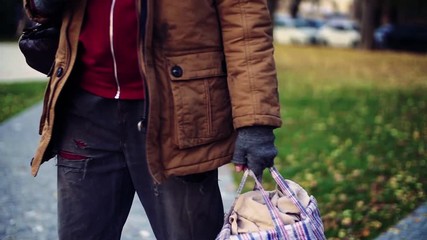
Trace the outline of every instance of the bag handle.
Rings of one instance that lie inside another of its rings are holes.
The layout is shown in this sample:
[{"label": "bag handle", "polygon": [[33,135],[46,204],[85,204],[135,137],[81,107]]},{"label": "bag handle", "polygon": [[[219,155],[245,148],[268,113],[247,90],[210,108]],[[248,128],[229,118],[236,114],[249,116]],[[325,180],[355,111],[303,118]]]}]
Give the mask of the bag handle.
[{"label": "bag handle", "polygon": [[269,168],[271,174],[273,178],[277,185],[281,188],[282,192],[284,192],[286,196],[292,200],[292,201],[297,207],[301,213],[303,217],[303,219],[309,216],[307,212],[305,207],[302,204],[297,198],[296,195],[284,178],[281,176],[277,169],[273,166],[274,167]]},{"label": "bag handle", "polygon": [[276,231],[278,235],[279,239],[285,239],[283,240],[291,239],[286,231],[283,223],[279,216],[279,214],[270,199],[268,194],[258,179],[252,171],[248,169],[246,169],[242,177],[241,181],[237,190],[235,200],[234,200],[230,209],[225,218],[227,222],[228,220],[231,215],[237,201],[240,195],[247,180],[248,176],[251,176],[255,181],[255,188],[260,191],[266,205],[269,211],[269,213],[273,221],[275,228]]},{"label": "bag handle", "polygon": [[319,239],[324,239],[323,229],[322,224],[320,218],[311,218],[312,214],[308,214],[307,210],[297,198],[295,193],[294,192],[290,187],[286,181],[280,174],[277,169],[273,166],[273,167],[269,168],[271,174],[273,178],[278,185],[287,196],[289,198],[290,198],[300,211],[302,215],[303,218],[310,218],[314,226],[314,232],[318,240]]},{"label": "bag handle", "polygon": [[[285,229],[284,225],[279,216],[278,211],[273,205],[270,199],[268,194],[264,188],[261,183],[252,171],[248,169],[246,169],[243,175],[240,183],[238,188],[236,192],[236,196],[228,213],[226,214],[225,219],[228,223],[229,216],[230,217],[235,206],[237,200],[241,194],[248,177],[251,176],[255,181],[255,188],[260,191],[263,198],[266,204],[278,234],[279,239],[290,239],[289,235]],[[300,201],[297,199],[296,195],[285,180],[274,166],[269,168],[271,174],[273,178],[276,183],[281,189],[284,194],[295,204],[300,211],[303,219],[309,217],[314,227],[314,233],[317,239],[325,239],[322,225],[320,217],[318,218],[312,218]],[[318,215],[320,216],[320,212]]]},{"label": "bag handle", "polygon": [[279,239],[290,239],[290,237],[285,229],[285,227],[282,221],[279,216],[278,209],[274,207],[273,203],[271,201],[267,192],[264,188],[259,180],[251,170],[247,169],[246,171],[250,173],[249,174],[255,181],[256,188],[260,191],[266,205],[268,209],[276,230],[278,234]]}]

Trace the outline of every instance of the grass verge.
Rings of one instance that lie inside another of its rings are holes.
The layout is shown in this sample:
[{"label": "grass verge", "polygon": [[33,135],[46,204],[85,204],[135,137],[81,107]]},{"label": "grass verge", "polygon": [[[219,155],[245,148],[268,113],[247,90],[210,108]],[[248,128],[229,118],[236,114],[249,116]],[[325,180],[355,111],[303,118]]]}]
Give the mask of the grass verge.
[{"label": "grass verge", "polygon": [[[276,46],[276,60],[284,125],[276,131],[276,144],[280,151],[275,163],[284,176],[299,183],[318,199],[328,239],[372,239],[412,211],[421,203],[426,200],[427,184],[427,98],[427,56],[385,52],[370,52],[349,50],[303,47]],[[265,183],[273,185],[271,179],[267,178]]]},{"label": "grass verge", "polygon": [[23,82],[21,83],[0,83],[0,122],[2,122],[8,118],[20,112],[41,100],[42,100],[43,94],[46,84],[45,82]]}]

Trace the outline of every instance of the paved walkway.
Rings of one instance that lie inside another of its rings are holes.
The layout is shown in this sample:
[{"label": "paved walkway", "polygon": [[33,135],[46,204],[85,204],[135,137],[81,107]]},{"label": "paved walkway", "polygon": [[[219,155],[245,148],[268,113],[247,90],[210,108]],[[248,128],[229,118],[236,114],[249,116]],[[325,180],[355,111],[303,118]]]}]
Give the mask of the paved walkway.
[{"label": "paved walkway", "polygon": [[[37,145],[38,137],[37,130],[38,121],[41,111],[41,104],[36,104],[35,106],[5,122],[0,124],[0,174],[2,178],[0,182],[0,240],[52,240],[57,239],[56,231],[56,173],[55,160],[51,160],[42,166],[39,175],[35,178],[31,177],[29,170],[29,163]],[[16,43],[0,43],[0,82],[10,82],[34,80],[47,80],[44,76],[28,67],[18,48]],[[419,239],[427,239],[427,203],[421,206],[409,216],[376,239],[378,240]],[[123,231],[123,240],[154,239],[143,209],[136,196],[129,217]],[[225,208],[228,209],[234,197],[234,185],[229,167],[222,167],[220,171],[220,185],[223,196]]]},{"label": "paved walkway", "polygon": [[386,232],[379,236],[376,240],[400,240],[404,239],[411,240],[422,240],[427,239],[427,203],[425,203],[419,207],[412,213],[408,216],[400,221],[398,224],[391,228]]},{"label": "paved walkway", "polygon": [[0,82],[11,82],[35,80],[46,80],[46,77],[41,73],[40,73],[26,65],[24,56],[22,54],[19,50],[17,43],[13,42],[3,43],[5,42],[0,42]]}]

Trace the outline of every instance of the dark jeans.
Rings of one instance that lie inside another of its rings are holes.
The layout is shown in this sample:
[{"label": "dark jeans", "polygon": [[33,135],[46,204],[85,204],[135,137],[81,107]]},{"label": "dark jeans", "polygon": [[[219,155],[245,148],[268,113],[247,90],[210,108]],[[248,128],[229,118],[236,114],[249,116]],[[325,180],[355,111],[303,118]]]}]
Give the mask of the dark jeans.
[{"label": "dark jeans", "polygon": [[63,113],[58,125],[57,143],[58,189],[59,240],[76,239],[82,240],[93,239],[120,239],[121,231],[129,213],[134,195],[136,191],[145,210],[156,238],[160,240],[167,239],[214,239],[222,225],[224,213],[221,196],[218,185],[218,174],[216,170],[204,173],[170,178],[164,183],[158,185],[154,183],[148,171],[145,156],[145,135],[136,128],[142,112],[144,101],[105,99],[79,90],[72,94],[68,103],[62,107]]}]

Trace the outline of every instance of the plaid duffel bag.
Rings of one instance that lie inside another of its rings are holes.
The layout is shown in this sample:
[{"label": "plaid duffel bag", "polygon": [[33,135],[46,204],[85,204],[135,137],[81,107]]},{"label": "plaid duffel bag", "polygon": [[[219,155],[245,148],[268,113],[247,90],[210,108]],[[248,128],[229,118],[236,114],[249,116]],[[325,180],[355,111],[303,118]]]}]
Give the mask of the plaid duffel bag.
[{"label": "plaid duffel bag", "polygon": [[[316,200],[313,196],[308,196],[305,190],[295,183],[282,177],[275,167],[268,168],[279,188],[275,191],[266,191],[261,184],[252,171],[246,170],[243,176],[237,192],[237,196],[225,218],[223,228],[215,240],[259,240],[263,239],[298,240],[304,239],[311,240],[321,240],[325,239],[324,230]],[[249,175],[255,180],[255,190],[242,194],[241,193]]]}]

